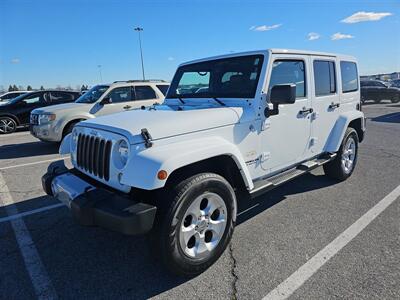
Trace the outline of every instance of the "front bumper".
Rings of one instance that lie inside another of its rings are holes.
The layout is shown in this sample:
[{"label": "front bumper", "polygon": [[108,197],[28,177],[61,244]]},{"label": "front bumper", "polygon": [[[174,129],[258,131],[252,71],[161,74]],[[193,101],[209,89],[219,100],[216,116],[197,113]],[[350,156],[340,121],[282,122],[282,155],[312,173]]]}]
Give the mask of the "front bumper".
[{"label": "front bumper", "polygon": [[30,124],[29,128],[30,130],[31,135],[43,141],[46,141],[57,142],[61,141],[61,136],[55,132],[55,129],[49,124],[38,125],[36,124]]},{"label": "front bumper", "polygon": [[42,185],[44,190],[47,194],[56,198],[67,206],[79,224],[87,226],[97,226],[129,235],[143,234],[151,230],[154,220],[156,212],[156,207],[148,204],[137,202],[117,192],[111,191],[86,180],[80,173],[74,170],[68,170],[63,163],[55,162],[50,165],[47,172],[42,178]]}]

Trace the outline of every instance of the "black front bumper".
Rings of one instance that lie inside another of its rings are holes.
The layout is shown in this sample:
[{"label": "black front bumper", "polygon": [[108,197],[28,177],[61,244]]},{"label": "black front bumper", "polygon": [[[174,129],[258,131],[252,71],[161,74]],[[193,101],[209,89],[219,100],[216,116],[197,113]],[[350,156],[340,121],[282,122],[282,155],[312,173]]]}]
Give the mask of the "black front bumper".
[{"label": "black front bumper", "polygon": [[42,178],[42,185],[44,190],[47,194],[56,198],[65,204],[70,208],[72,214],[79,224],[89,226],[97,226],[129,235],[143,234],[151,230],[154,220],[156,212],[156,207],[151,205],[135,201],[126,196],[114,191],[109,190],[95,184],[93,181],[89,182],[85,177],[75,170],[69,170],[64,166],[63,162],[55,162],[50,165],[47,172]]}]

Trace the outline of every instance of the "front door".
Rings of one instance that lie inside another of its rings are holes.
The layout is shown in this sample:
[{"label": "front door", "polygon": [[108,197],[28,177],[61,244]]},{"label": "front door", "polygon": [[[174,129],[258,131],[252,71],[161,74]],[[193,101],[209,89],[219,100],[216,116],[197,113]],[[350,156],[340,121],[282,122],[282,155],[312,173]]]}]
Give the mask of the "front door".
[{"label": "front door", "polygon": [[134,93],[131,86],[126,86],[124,87],[118,87],[110,91],[105,97],[110,98],[110,103],[104,104],[96,103],[96,109],[94,114],[97,116],[105,115],[113,113],[120,112],[127,110],[131,108],[135,100]]},{"label": "front door", "polygon": [[308,148],[310,135],[311,109],[311,99],[309,91],[309,65],[308,56],[288,55],[277,55],[272,57],[272,68],[269,72],[269,78],[268,94],[270,94],[271,88],[275,85],[292,84],[296,84],[296,101],[292,104],[279,105],[279,113],[265,118],[263,128],[261,132],[261,143],[262,147],[261,162],[262,170],[266,173],[274,172],[291,166],[298,162],[303,160]]},{"label": "front door", "polygon": [[323,152],[328,141],[328,139],[338,118],[339,114],[340,101],[337,89],[338,67],[337,69],[335,58],[319,57],[312,57],[312,75],[314,79],[312,98],[312,104],[313,112],[311,126],[312,124],[310,146],[310,156],[314,156]]}]

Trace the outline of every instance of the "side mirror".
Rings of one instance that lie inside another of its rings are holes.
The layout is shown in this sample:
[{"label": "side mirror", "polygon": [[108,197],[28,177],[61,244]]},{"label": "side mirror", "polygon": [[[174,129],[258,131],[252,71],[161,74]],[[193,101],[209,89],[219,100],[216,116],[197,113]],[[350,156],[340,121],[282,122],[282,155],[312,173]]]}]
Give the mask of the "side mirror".
[{"label": "side mirror", "polygon": [[270,100],[273,105],[273,109],[272,110],[267,107],[264,112],[264,113],[266,117],[279,114],[279,104],[291,104],[295,103],[296,97],[296,85],[294,84],[287,84],[285,85],[276,85],[272,87],[270,94]]},{"label": "side mirror", "polygon": [[112,99],[110,97],[107,97],[103,98],[100,102],[101,105],[109,104],[112,103]]},{"label": "side mirror", "polygon": [[285,85],[277,85],[273,86],[271,90],[270,99],[271,103],[276,104],[291,104],[295,103],[296,97],[296,85],[294,84],[289,84]]}]

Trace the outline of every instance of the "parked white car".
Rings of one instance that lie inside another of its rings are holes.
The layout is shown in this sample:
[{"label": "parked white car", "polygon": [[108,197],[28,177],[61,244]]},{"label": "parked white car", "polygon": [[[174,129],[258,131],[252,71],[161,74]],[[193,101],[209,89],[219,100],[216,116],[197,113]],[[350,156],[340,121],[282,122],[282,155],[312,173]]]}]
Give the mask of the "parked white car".
[{"label": "parked white car", "polygon": [[233,54],[194,61],[180,65],[172,81],[163,105],[103,117],[79,123],[63,142],[60,148],[60,154],[70,154],[74,168],[69,170],[59,162],[52,164],[42,179],[44,190],[66,204],[79,222],[84,225],[96,225],[126,234],[136,234],[149,232],[161,259],[169,269],[178,274],[193,275],[204,271],[218,259],[230,242],[236,221],[238,203],[280,185],[321,165],[327,175],[338,180],[345,180],[352,174],[357,162],[359,142],[364,139],[365,121],[360,104],[360,90],[356,59],[350,56],[284,49],[267,50]]},{"label": "parked white car", "polygon": [[140,81],[132,80],[130,81],[117,81],[111,84],[96,85],[85,93],[73,103],[58,105],[32,110],[30,120],[30,128],[31,134],[42,141],[55,142],[59,142],[69,133],[78,122],[94,118],[100,116],[148,106],[158,103],[162,103],[170,83],[160,80],[156,80]]}]

